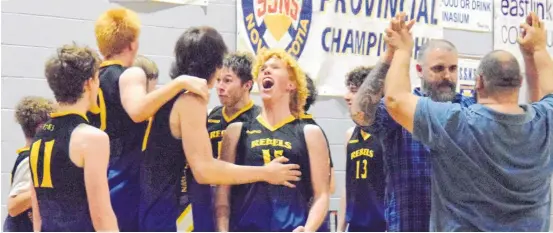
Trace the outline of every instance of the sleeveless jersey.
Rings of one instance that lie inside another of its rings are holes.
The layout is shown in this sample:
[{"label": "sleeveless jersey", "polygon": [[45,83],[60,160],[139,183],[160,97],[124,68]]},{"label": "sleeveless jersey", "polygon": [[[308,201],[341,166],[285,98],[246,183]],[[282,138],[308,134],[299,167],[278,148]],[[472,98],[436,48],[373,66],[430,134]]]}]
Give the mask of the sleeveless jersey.
[{"label": "sleeveless jersey", "polygon": [[283,231],[292,232],[296,227],[305,225],[308,215],[310,204],[313,194],[311,183],[309,159],[303,128],[300,121],[291,116],[282,123],[272,127],[266,123],[259,117],[252,121],[243,123],[240,137],[237,147],[236,165],[262,166],[277,157],[284,156],[288,158],[290,163],[299,164],[302,174],[302,180],[296,183],[296,188],[290,188],[279,185],[274,185],[264,182],[259,182],[234,186],[231,190],[231,213],[229,225],[231,231],[246,232],[253,231],[260,232]]},{"label": "sleeveless jersey", "polygon": [[118,219],[118,223],[120,231],[138,231],[138,218],[139,186],[138,182],[139,176],[139,170],[141,154],[141,145],[146,127],[146,123],[134,123],[123,107],[120,96],[119,78],[126,68],[122,66],[121,62],[115,61],[104,61],[101,65],[99,73],[100,81],[100,89],[98,95],[98,103],[99,109],[93,109],[88,115],[92,125],[97,127],[104,131],[109,135],[110,141],[110,160],[108,170],[108,176],[111,198],[112,207]]},{"label": "sleeveless jersey", "polygon": [[187,187],[185,173],[185,163],[186,161],[181,139],[173,137],[170,128],[170,116],[174,104],[180,96],[180,93],[161,107],[150,122],[145,139],[145,145],[144,157],[140,169],[140,206],[139,215],[140,231],[156,231],[158,232],[177,231],[177,219],[184,219],[192,207],[188,205]]},{"label": "sleeveless jersey", "polygon": [[[12,217],[8,215],[5,220],[3,227],[4,232],[33,232],[32,217],[32,208],[28,208],[30,209],[24,211],[16,216]],[[29,159],[30,152],[29,148],[22,148],[17,151],[18,157],[17,157],[13,168],[11,172],[11,184],[13,187],[13,180],[16,173],[17,169],[21,164],[25,160]]]},{"label": "sleeveless jersey", "polygon": [[355,127],[347,146],[346,177],[346,198],[347,202],[346,213],[346,220],[349,224],[349,231],[355,232],[362,231],[386,231],[386,222],[384,216],[384,194],[385,178],[383,170],[383,157],[381,145],[378,140],[360,129],[360,127]]},{"label": "sleeveless jersey", "polygon": [[[193,216],[194,224],[194,231],[201,232],[215,232],[215,227],[213,205],[213,191],[211,185],[201,185],[195,180],[191,170],[187,169],[187,181],[189,189],[189,194],[191,203],[194,207],[194,212]],[[239,111],[231,116],[227,116],[224,112],[224,106],[216,106],[208,115],[207,126],[208,131],[211,142],[213,156],[217,158],[220,156],[220,152],[222,139],[225,130],[231,123],[247,121],[254,119],[260,113],[260,108],[251,101]]]},{"label": "sleeveless jersey", "polygon": [[36,135],[30,149],[30,168],[39,208],[40,215],[42,219],[42,223],[41,230],[45,232],[50,231],[62,232],[95,231],[92,224],[87,197],[84,179],[84,169],[76,166],[70,159],[69,148],[72,133],[75,128],[81,124],[88,124],[88,120],[84,114],[68,112],[52,113],[51,118]]},{"label": "sleeveless jersey", "polygon": [[[301,114],[300,117],[301,121],[305,123],[306,124],[311,124],[316,125],[320,127],[311,114],[303,113],[305,114]],[[329,157],[330,167],[333,168],[333,161],[331,156],[329,142],[324,130],[322,130],[324,136],[327,142],[328,149],[329,153]]]}]

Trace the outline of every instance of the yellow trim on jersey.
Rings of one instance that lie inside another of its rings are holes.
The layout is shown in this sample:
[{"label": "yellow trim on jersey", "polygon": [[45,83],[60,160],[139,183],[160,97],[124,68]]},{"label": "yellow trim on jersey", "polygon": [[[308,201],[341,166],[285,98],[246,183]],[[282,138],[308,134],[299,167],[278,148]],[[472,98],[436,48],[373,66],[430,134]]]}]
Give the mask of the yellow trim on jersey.
[{"label": "yellow trim on jersey", "polygon": [[275,131],[287,124],[292,122],[297,119],[292,115],[291,115],[286,118],[281,122],[275,125],[276,126],[271,126],[270,124],[265,121],[261,115],[260,115],[256,118],[260,124],[266,128],[271,131]]},{"label": "yellow trim on jersey", "polygon": [[362,136],[364,141],[365,139],[365,141],[371,137],[371,134],[366,132],[362,130],[358,130],[361,132],[361,138]]},{"label": "yellow trim on jersey", "polygon": [[31,150],[30,149],[30,147],[23,147],[19,149],[15,152],[18,154],[22,153],[23,152]]},{"label": "yellow trim on jersey", "polygon": [[230,117],[226,115],[225,111],[226,107],[224,105],[222,109],[222,114],[224,119],[227,123],[230,122],[245,112],[249,110],[254,106],[254,103],[251,99],[250,102],[237,112],[231,116]]},{"label": "yellow trim on jersey", "polygon": [[[195,229],[194,228],[192,216],[192,204],[189,204],[185,209],[180,215],[177,220],[177,231],[181,232],[182,227],[186,228],[183,230],[186,232],[191,232]],[[189,216],[190,216],[187,222],[182,222]],[[188,223],[189,225],[180,226],[183,224],[186,224]]]},{"label": "yellow trim on jersey", "polygon": [[360,130],[361,135],[364,141],[365,140],[366,140],[371,137],[371,134],[368,133],[362,130]]},{"label": "yellow trim on jersey", "polygon": [[85,114],[74,111],[63,111],[59,112],[55,112],[50,114],[51,119],[52,118],[61,117],[73,114],[78,115],[85,119],[87,122],[89,121],[86,115]]},{"label": "yellow trim on jersey", "polygon": [[300,115],[300,119],[313,119],[313,115],[312,114],[302,113]]},{"label": "yellow trim on jersey", "polygon": [[100,67],[104,67],[112,65],[119,65],[124,66],[122,61],[118,60],[107,60],[103,61],[100,65]]},{"label": "yellow trim on jersey", "polygon": [[150,117],[145,133],[143,139],[142,147],[142,151],[145,151],[147,147],[148,140],[152,125],[154,119],[152,118],[154,117]]}]

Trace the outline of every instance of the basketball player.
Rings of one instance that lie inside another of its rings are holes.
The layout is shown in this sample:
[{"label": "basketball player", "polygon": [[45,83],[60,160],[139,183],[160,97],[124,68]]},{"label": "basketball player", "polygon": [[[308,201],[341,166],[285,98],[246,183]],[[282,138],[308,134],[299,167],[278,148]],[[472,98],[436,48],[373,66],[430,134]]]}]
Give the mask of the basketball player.
[{"label": "basketball player", "polygon": [[112,203],[122,231],[138,231],[139,179],[139,166],[141,155],[141,149],[146,126],[146,122],[165,103],[184,89],[200,94],[207,99],[207,88],[204,80],[190,77],[179,77],[160,88],[147,93],[148,79],[144,72],[125,74],[125,69],[133,64],[138,50],[138,39],[140,31],[140,23],[137,14],[125,8],[109,9],[97,19],[95,26],[96,41],[99,49],[105,60],[101,65],[100,72],[100,88],[98,98],[98,106],[92,109],[89,115],[92,124],[107,133],[110,138],[110,163],[108,176]]},{"label": "basketball player", "polygon": [[[304,123],[318,125],[314,119],[312,114],[307,114],[312,104],[314,104],[318,96],[318,92],[315,84],[312,78],[306,73],[307,88],[309,92],[304,109],[304,113],[299,117]],[[330,195],[334,194],[335,188],[335,183],[333,163],[332,158],[330,154],[330,146],[329,149],[329,161],[331,170],[330,173],[330,186],[329,184],[330,191]],[[330,220],[328,214],[325,218],[325,220],[317,232],[330,232]],[[323,130],[324,137],[327,138],[325,134]],[[327,141],[328,143],[328,138]]]},{"label": "basketball player", "polygon": [[53,92],[59,106],[56,113],[51,114],[51,119],[43,125],[42,129],[35,137],[30,148],[30,166],[34,188],[31,188],[34,231],[74,232],[81,231],[118,231],[117,220],[110,204],[108,181],[106,176],[109,157],[109,138],[106,133],[88,124],[86,113],[96,100],[99,86],[98,71],[100,61],[96,53],[89,48],[72,45],[66,45],[57,50],[57,54],[47,61],[45,71],[48,84]]},{"label": "basketball player", "polygon": [[[190,168],[194,177],[199,184],[239,184],[263,181],[294,187],[289,181],[297,181],[301,173],[297,170],[300,166],[293,164],[282,165],[289,160],[281,157],[265,167],[247,166],[237,166],[231,163],[219,161],[213,157],[206,125],[207,111],[207,101],[195,94],[184,92],[164,104],[154,117],[152,126],[147,132],[145,158],[141,167],[141,191],[143,195],[141,199],[140,215],[141,231],[170,231],[181,230],[192,231],[194,226],[190,224],[189,214],[193,211],[187,196],[182,194],[187,192],[186,182],[185,163]],[[192,27],[184,32],[179,38],[175,47],[175,56],[176,60],[172,66],[171,77],[176,78],[183,74],[190,75],[208,80],[208,86],[212,85],[220,70],[227,48],[220,34],[214,29],[210,27]],[[132,68],[128,72],[134,72],[138,69]],[[186,226],[185,230],[180,226]]]},{"label": "basketball player", "polygon": [[8,215],[5,220],[3,227],[4,232],[29,232],[33,231],[31,205],[31,193],[30,189],[31,179],[29,167],[29,156],[30,152],[29,148],[33,138],[37,132],[49,118],[50,113],[54,110],[54,105],[50,100],[40,97],[24,97],[18,104],[15,109],[15,118],[22,128],[26,141],[26,145],[22,148],[17,150],[18,157],[17,157],[11,173],[11,188],[7,205],[8,211]]},{"label": "basketball player", "polygon": [[[346,187],[342,196],[339,217],[338,228],[338,232],[344,232],[348,226],[348,232],[386,232],[386,223],[384,213],[384,202],[385,178],[383,168],[383,156],[380,142],[370,134],[362,130],[358,125],[347,130],[346,137]],[[357,67],[346,75],[346,81],[347,91],[344,97],[349,108],[354,100],[356,92],[371,71],[371,68],[365,67]]]},{"label": "basketball player", "polygon": [[[239,122],[248,121],[254,118],[258,115],[260,110],[258,106],[254,104],[250,97],[250,92],[253,85],[251,70],[252,64],[252,59],[251,55],[244,53],[231,53],[223,60],[223,68],[216,80],[216,88],[221,105],[214,108],[210,113],[208,117],[207,127],[211,143],[213,155],[219,157],[222,137],[227,126],[234,122]],[[213,221],[212,190],[210,185],[201,185],[196,182],[190,170],[187,177],[191,200],[194,207],[194,231],[199,232],[212,232],[216,230]]]},{"label": "basketball player", "polygon": [[300,231],[313,232],[319,229],[327,214],[329,202],[329,166],[328,159],[329,153],[326,140],[321,129],[317,125],[303,123],[297,119],[304,111],[304,106],[308,93],[305,76],[294,59],[284,51],[272,49],[262,52],[254,65],[253,74],[258,84],[263,102],[262,112],[254,121],[231,124],[224,135],[221,159],[242,165],[263,166],[275,158],[288,157],[291,163],[301,164],[302,180],[296,183],[297,188],[293,189],[288,187],[276,186],[260,182],[232,187],[232,196],[228,185],[218,187],[216,198],[217,225],[219,231],[255,231],[259,232],[278,231]]}]

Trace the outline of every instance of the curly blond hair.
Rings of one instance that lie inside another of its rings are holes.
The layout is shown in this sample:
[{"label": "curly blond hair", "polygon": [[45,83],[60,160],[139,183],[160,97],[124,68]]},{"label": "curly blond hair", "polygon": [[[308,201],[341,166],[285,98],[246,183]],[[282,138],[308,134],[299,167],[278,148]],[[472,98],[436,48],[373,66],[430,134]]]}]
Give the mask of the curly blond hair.
[{"label": "curly blond hair", "polygon": [[39,126],[43,124],[49,120],[49,116],[54,110],[56,105],[51,100],[41,97],[33,96],[29,96],[23,98],[17,105],[15,109],[15,117],[18,124],[20,124],[26,138],[30,138],[34,137],[36,133]]},{"label": "curly blond hair", "polygon": [[95,29],[96,41],[100,52],[105,60],[120,53],[133,42],[137,39],[140,33],[141,24],[137,14],[135,12],[125,8],[114,8],[116,9],[111,9],[103,13],[97,20],[95,24]]},{"label": "curly blond hair", "polygon": [[284,62],[288,67],[289,71],[291,71],[290,80],[294,81],[296,85],[296,91],[291,95],[290,106],[290,110],[295,117],[299,117],[300,114],[303,113],[307,98],[309,94],[309,91],[307,87],[306,75],[303,71],[299,66],[298,62],[288,53],[282,49],[267,49],[269,50],[264,50],[259,53],[253,66],[252,72],[253,80],[257,82],[258,75],[261,68],[267,60],[274,57],[278,58]]}]

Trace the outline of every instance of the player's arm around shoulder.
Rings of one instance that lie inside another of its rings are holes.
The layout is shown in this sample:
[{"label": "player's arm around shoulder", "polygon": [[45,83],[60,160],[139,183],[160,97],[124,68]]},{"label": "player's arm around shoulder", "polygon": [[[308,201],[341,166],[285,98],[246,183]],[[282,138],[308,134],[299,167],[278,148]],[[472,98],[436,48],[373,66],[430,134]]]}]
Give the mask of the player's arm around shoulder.
[{"label": "player's arm around shoulder", "polygon": [[[230,200],[230,185],[219,185],[216,190],[215,205],[217,231],[222,232],[229,232]],[[220,160],[231,163],[235,163],[236,159],[237,150],[237,146],[240,136],[242,128],[243,123],[239,122],[231,124],[227,127],[223,136],[222,143],[222,147]]]},{"label": "player's arm around shoulder", "polygon": [[73,132],[71,136],[70,147],[70,158],[75,165],[84,168],[84,179],[89,207],[91,217],[93,225],[96,231],[118,231],[117,221],[111,205],[107,175],[106,177],[108,167],[110,151],[109,136],[104,132],[94,127],[84,124],[80,124]]},{"label": "player's arm around shoulder", "polygon": [[304,231],[307,232],[315,232],[323,222],[327,214],[329,206],[329,179],[328,172],[330,168],[328,161],[329,154],[329,150],[327,146],[327,142],[322,130],[319,126],[313,125],[304,125],[304,133],[309,156],[311,175],[311,180],[314,193],[314,201],[307,220]]},{"label": "player's arm around shoulder", "polygon": [[119,83],[121,102],[125,110],[134,122],[143,122],[152,116],[166,103],[174,97],[180,92],[185,89],[197,94],[207,100],[209,93],[206,80],[190,76],[180,76],[166,84],[149,93],[147,91],[147,77],[144,71],[138,67],[132,67],[125,70],[123,74],[120,76]]},{"label": "player's arm around shoulder", "polygon": [[180,134],[187,161],[188,162],[196,180],[202,184],[210,184],[210,180],[209,167],[210,163],[213,159],[208,132],[206,127],[207,111],[207,101],[199,96],[191,93],[182,93],[173,108],[177,111],[180,125]]}]

